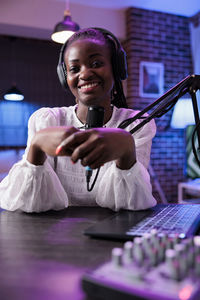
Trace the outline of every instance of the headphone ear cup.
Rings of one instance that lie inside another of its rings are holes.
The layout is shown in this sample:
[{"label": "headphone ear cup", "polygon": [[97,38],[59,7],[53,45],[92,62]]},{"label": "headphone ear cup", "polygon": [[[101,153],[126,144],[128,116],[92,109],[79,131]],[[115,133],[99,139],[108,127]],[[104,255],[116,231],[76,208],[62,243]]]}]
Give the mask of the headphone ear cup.
[{"label": "headphone ear cup", "polygon": [[124,80],[128,77],[127,64],[126,52],[121,48],[118,52],[117,54],[117,58],[118,72],[118,77],[120,80]]},{"label": "headphone ear cup", "polygon": [[66,67],[64,62],[59,62],[57,66],[57,72],[59,80],[61,84],[64,89],[68,89],[67,80],[67,74]]},{"label": "headphone ear cup", "polygon": [[[111,40],[115,45],[115,50],[116,52],[114,60],[113,69],[116,70],[117,74],[116,73],[117,78],[121,80],[125,80],[128,76],[127,60],[127,56],[126,53],[122,47],[121,44],[117,38],[109,31],[105,29],[97,27],[92,27],[92,28],[101,32]],[[115,59],[116,57],[116,61]]]},{"label": "headphone ear cup", "polygon": [[64,53],[67,45],[67,41],[66,43],[62,45],[59,56],[59,59],[57,67],[57,72],[59,80],[62,86],[65,90],[67,89],[68,91],[69,87],[68,89],[67,78],[67,73],[66,66],[64,60]]}]

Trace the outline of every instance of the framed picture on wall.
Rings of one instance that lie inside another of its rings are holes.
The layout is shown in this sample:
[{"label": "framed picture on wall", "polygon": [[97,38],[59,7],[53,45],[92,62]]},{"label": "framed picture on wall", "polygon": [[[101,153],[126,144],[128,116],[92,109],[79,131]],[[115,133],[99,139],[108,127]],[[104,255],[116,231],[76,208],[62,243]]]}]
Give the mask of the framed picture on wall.
[{"label": "framed picture on wall", "polygon": [[141,97],[149,97],[154,98],[159,97],[163,94],[164,90],[163,85],[164,87],[164,67],[163,63],[155,62],[149,62],[141,61],[140,64],[140,69],[139,88],[139,92]]}]

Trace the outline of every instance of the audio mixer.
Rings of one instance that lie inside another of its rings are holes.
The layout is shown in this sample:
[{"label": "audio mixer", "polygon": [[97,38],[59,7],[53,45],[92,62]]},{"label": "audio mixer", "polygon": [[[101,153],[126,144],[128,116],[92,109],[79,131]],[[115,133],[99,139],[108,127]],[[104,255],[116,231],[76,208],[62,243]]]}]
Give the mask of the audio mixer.
[{"label": "audio mixer", "polygon": [[125,242],[122,248],[113,248],[110,261],[103,264],[93,271],[86,273],[82,279],[82,288],[91,299],[114,300],[127,300],[131,299],[150,300],[200,300],[200,236],[194,236],[186,239],[182,239],[177,235],[173,235],[159,234],[154,228],[150,233],[146,234],[142,237],[137,237],[132,241]]}]

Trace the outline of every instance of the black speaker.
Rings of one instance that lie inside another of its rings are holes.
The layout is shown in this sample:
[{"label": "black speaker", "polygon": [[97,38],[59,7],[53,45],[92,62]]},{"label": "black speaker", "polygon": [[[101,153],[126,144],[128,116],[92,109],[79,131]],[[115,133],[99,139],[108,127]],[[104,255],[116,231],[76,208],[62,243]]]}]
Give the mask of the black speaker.
[{"label": "black speaker", "polygon": [[[124,80],[128,77],[127,70],[127,64],[126,53],[122,47],[118,39],[109,31],[105,29],[101,28],[94,27],[89,29],[94,29],[99,31],[103,34],[105,38],[109,39],[113,45],[115,50],[115,54],[113,55],[112,53],[112,66],[115,79],[116,78],[120,80]],[[68,44],[68,40],[63,45],[60,52],[59,59],[57,67],[57,72],[61,85],[66,89],[68,89],[67,80],[67,73],[65,64],[64,60],[64,56],[65,50]]]}]

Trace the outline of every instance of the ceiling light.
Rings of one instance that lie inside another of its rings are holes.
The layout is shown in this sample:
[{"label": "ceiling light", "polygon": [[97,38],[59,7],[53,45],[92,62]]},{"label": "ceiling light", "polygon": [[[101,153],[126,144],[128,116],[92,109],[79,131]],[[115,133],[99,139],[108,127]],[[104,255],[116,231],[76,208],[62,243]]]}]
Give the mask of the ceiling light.
[{"label": "ceiling light", "polygon": [[11,82],[13,83],[10,89],[4,94],[4,98],[5,100],[14,101],[21,101],[24,99],[24,95],[22,93],[16,86],[16,78],[18,77],[17,66],[17,59],[16,52],[17,54],[16,43],[16,37],[11,37],[9,38],[10,42],[10,52],[11,50],[10,57],[10,62],[9,71],[11,74],[12,79]]},{"label": "ceiling light", "polygon": [[54,30],[53,34],[51,35],[51,39],[55,42],[59,43],[64,44],[74,32],[78,31],[80,27],[79,26],[77,23],[73,22],[71,18],[71,14],[69,8],[69,1],[66,1],[66,9],[64,12],[64,17],[63,21],[56,24]]},{"label": "ceiling light", "polygon": [[10,88],[12,89],[10,89],[5,93],[4,98],[5,100],[14,101],[22,101],[24,98],[24,96],[20,90],[15,86],[15,85]]}]

